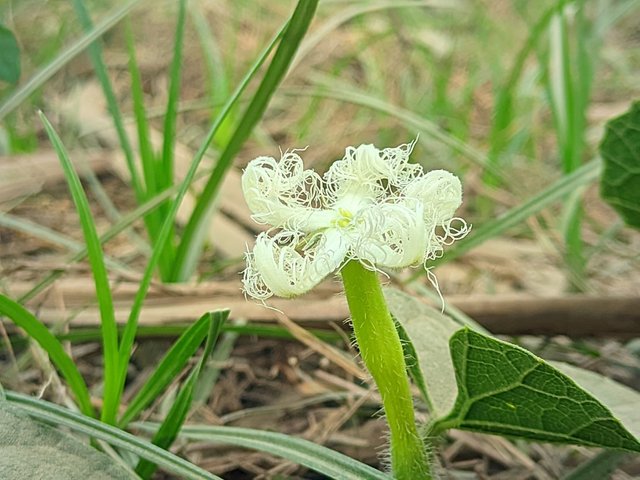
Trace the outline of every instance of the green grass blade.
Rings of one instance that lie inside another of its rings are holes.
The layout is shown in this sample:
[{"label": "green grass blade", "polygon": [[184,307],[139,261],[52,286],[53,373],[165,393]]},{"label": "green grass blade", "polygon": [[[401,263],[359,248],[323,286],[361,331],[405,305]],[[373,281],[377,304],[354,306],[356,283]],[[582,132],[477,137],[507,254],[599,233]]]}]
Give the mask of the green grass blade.
[{"label": "green grass blade", "polygon": [[206,226],[214,209],[214,201],[222,181],[234,158],[264,113],[271,98],[284,77],[291,62],[314,16],[318,0],[300,0],[297,5],[271,62],[258,88],[225,149],[221,154],[219,159],[201,194],[186,226],[176,254],[172,279],[176,281],[187,281],[194,271],[205,241]]},{"label": "green grass blade", "polygon": [[[234,335],[257,336],[278,339],[295,340],[292,334],[285,328],[273,325],[255,324],[238,325],[226,324],[222,328],[223,332]],[[142,325],[137,329],[137,338],[176,338],[189,328],[184,325],[168,325],[148,326]],[[99,328],[75,328],[67,333],[59,333],[54,336],[60,341],[67,341],[77,344],[100,341],[102,337]],[[326,342],[339,342],[343,339],[337,332],[317,329],[308,329],[311,334]],[[13,344],[20,345],[25,344],[25,340],[19,337],[11,339]],[[214,358],[224,345],[224,337],[219,343],[214,354]],[[122,331],[123,327],[119,325],[118,332]],[[0,352],[4,345],[0,344]]]},{"label": "green grass blade", "polygon": [[102,21],[60,54],[47,65],[41,69],[25,83],[11,94],[0,106],[0,120],[3,119],[16,108],[33,93],[77,55],[86,49],[89,45],[122,20],[141,0],[131,0],[110,14]]},{"label": "green grass blade", "polygon": [[[88,52],[96,74],[106,99],[109,112],[113,120],[114,125],[120,144],[125,156],[125,160],[128,168],[136,198],[139,200],[143,198],[143,192],[137,169],[135,165],[135,159],[133,150],[128,136],[125,129],[117,99],[110,80],[103,58],[102,49],[98,39],[97,39],[89,45]],[[86,32],[91,32],[94,28],[93,23],[85,6],[83,0],[73,0],[73,5],[81,24]]]},{"label": "green grass blade", "polygon": [[115,393],[117,389],[118,357],[118,336],[115,318],[112,296],[100,242],[93,219],[89,204],[78,176],[59,137],[44,114],[40,111],[40,116],[48,135],[59,158],[78,214],[87,248],[88,256],[93,275],[99,307],[103,340],[104,370],[103,374],[104,382],[104,405],[102,419],[108,423],[114,423],[117,406]]},{"label": "green grass blade", "polygon": [[174,474],[180,479],[199,480],[222,480],[222,479],[179,457],[148,442],[124,431],[91,418],[71,411],[67,409],[48,402],[13,392],[6,392],[6,399],[19,406],[32,418],[45,422],[63,426],[72,430],[106,442],[111,445],[127,451],[158,464],[165,470]]},{"label": "green grass blade", "polygon": [[[178,0],[178,12],[172,62],[170,70],[169,90],[166,109],[164,117],[163,136],[163,143],[160,164],[160,168],[156,169],[156,181],[160,188],[165,188],[173,184],[174,174],[174,151],[176,138],[176,126],[179,97],[184,33],[186,18],[186,0]],[[162,279],[166,281],[171,281],[171,274],[175,257],[174,228],[172,224],[168,240],[164,243],[159,261],[159,268]],[[160,209],[159,213],[163,219],[170,209],[170,204],[163,204]]]},{"label": "green grass blade", "polygon": [[[238,338],[241,332],[234,331],[230,331],[225,327],[225,332],[221,339],[216,343],[216,348],[206,364],[204,364],[200,373],[194,392],[193,407],[197,409],[208,401],[221,372],[221,365],[228,361]],[[238,319],[234,325],[242,327],[246,326],[245,319]],[[290,333],[286,328],[281,331]]]},{"label": "green grass blade", "polygon": [[226,310],[219,313],[208,313],[204,315],[181,335],[158,364],[155,370],[129,404],[118,424],[124,428],[135,418],[164,391],[180,372],[195,353],[208,333],[212,318],[221,326],[230,312]]},{"label": "green grass blade", "polygon": [[565,0],[561,0],[556,13],[551,20],[549,29],[550,45],[548,82],[552,110],[554,114],[561,157],[564,172],[569,173],[577,168],[579,160],[574,149],[575,123],[574,119],[575,99],[576,94],[571,66],[571,59],[569,44],[567,20],[564,13]]},{"label": "green grass blade", "polygon": [[[225,64],[219,45],[203,12],[201,2],[191,2],[189,11],[191,20],[199,39],[207,75],[207,87],[212,118],[215,121],[219,108],[224,105],[224,100],[229,97],[231,79],[229,71]],[[214,140],[215,145],[226,145],[230,140],[237,115],[239,104],[228,114]]]},{"label": "green grass blade", "polygon": [[[196,375],[190,374],[182,386],[171,407],[165,419],[160,425],[158,429],[152,437],[151,442],[161,448],[168,450],[168,448],[175,440],[181,427],[186,419],[192,400],[193,386],[196,380]],[[141,478],[146,479],[150,478],[157,468],[156,464],[145,459],[141,459],[136,467],[136,472]]]},{"label": "green grass blade", "polygon": [[163,183],[165,187],[173,184],[173,174],[174,167],[173,163],[176,131],[177,107],[179,99],[181,69],[185,20],[186,22],[186,0],[179,0],[178,5],[178,14],[173,52],[174,54],[170,70],[170,78],[169,91],[166,110],[164,119],[162,157],[162,167],[159,173],[164,176]]},{"label": "green grass blade", "polygon": [[604,450],[577,467],[568,474],[562,477],[562,480],[598,480],[610,478],[613,473],[619,464],[630,456],[628,452],[617,450]]},{"label": "green grass blade", "polygon": [[[543,34],[546,33],[550,22],[556,12],[557,8],[555,5],[545,11],[531,29],[530,33],[525,43],[518,53],[511,68],[507,81],[497,89],[497,96],[493,112],[491,130],[489,135],[490,149],[488,157],[488,162],[492,169],[498,169],[500,161],[500,156],[503,152],[509,140],[510,134],[510,127],[513,120],[513,109],[516,86],[521,76],[527,60],[538,44]],[[496,178],[487,172],[484,179],[491,184],[495,184]]]},{"label": "green grass blade", "polygon": [[[549,55],[550,60],[547,78],[547,88],[557,130],[556,135],[564,173],[574,172],[581,164],[585,145],[586,111],[588,106],[593,75],[593,65],[598,54],[596,29],[590,27],[585,17],[585,1],[577,1],[574,6],[573,29],[568,25],[567,1],[558,1],[556,14],[552,18],[549,29],[550,50]],[[577,192],[569,198],[564,212],[562,226],[565,242],[565,258],[568,268],[578,277],[578,282],[572,280],[572,287],[580,290],[583,283],[584,269],[586,263],[581,232],[583,213],[581,196]],[[572,49],[571,35],[575,36]]]},{"label": "green grass blade", "polygon": [[[165,418],[152,438],[152,443],[167,450],[171,447],[184,423],[190,410],[194,394],[194,390],[204,365],[211,355],[223,325],[229,314],[229,310],[223,311],[210,312],[204,315],[208,320],[209,329],[204,350],[199,362],[192,370],[182,386],[175,400]],[[157,466],[152,462],[142,459],[136,468],[136,472],[143,478],[149,478],[154,472]]]},{"label": "green grass blade", "polygon": [[[183,426],[179,436],[186,439],[235,445],[272,454],[307,467],[335,479],[350,480],[391,480],[391,477],[367,465],[340,453],[309,441],[278,433],[246,428],[232,427],[192,426]],[[145,422],[135,423],[136,427],[146,431],[153,431],[157,430],[157,424]]]},{"label": "green grass blade", "polygon": [[88,416],[95,416],[95,412],[91,404],[89,392],[85,382],[73,360],[67,353],[59,340],[33,315],[18,303],[1,294],[0,295],[0,313],[8,317],[21,328],[47,352],[52,362],[58,369],[66,380],[75,397],[77,403],[81,411]]},{"label": "green grass blade", "polygon": [[[143,176],[145,183],[145,199],[157,193],[155,177],[155,156],[150,139],[150,135],[144,103],[144,97],[141,76],[136,57],[134,37],[129,19],[126,23],[126,39],[129,58],[129,70],[131,81],[131,93],[133,106],[133,110],[138,136],[138,146],[142,164]],[[152,239],[155,239],[155,235],[151,235]]]},{"label": "green grass blade", "polygon": [[165,219],[157,240],[156,245],[149,260],[138,290],[134,299],[130,313],[123,333],[119,351],[121,370],[118,380],[121,394],[126,374],[126,366],[129,360],[138,325],[138,321],[142,306],[150,285],[153,273],[159,259],[164,244],[169,238],[178,209],[192,182],[196,177],[197,170],[211,142],[227,115],[257,71],[266,59],[274,46],[286,28],[286,23],[276,35],[250,69],[225,105],[209,131],[205,140],[196,153],[193,161],[184,179],[180,185],[170,211]]},{"label": "green grass blade", "polygon": [[[150,134],[145,107],[141,76],[136,57],[133,32],[132,33],[130,22],[127,22],[127,44],[129,59],[129,69],[131,80],[131,90],[133,109],[137,132],[139,149],[145,186],[144,191],[145,199],[150,198],[165,187],[171,186],[172,182],[165,182],[159,179],[162,168],[152,146]],[[156,243],[162,225],[163,213],[167,207],[167,203],[163,203],[161,207],[145,216],[144,221],[152,244]],[[171,265],[172,252],[168,248],[159,264],[159,270],[162,278],[166,278]],[[174,236],[172,231],[169,236]],[[170,246],[174,245],[169,241]]]},{"label": "green grass blade", "polygon": [[192,2],[189,10],[191,21],[198,35],[203,54],[208,77],[208,87],[212,103],[216,104],[223,103],[230,93],[228,73],[226,70],[219,46],[215,37],[212,33],[211,29],[201,8],[201,4],[197,2]]}]

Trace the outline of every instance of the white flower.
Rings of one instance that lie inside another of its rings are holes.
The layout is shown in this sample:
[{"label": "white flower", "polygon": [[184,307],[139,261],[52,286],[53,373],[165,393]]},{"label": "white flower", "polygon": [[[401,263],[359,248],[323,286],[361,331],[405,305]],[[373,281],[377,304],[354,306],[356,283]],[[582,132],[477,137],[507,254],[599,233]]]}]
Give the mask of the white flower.
[{"label": "white flower", "polygon": [[[378,149],[372,145],[347,148],[344,158],[333,163],[322,178],[314,170],[304,170],[302,159],[295,151],[284,154],[279,162],[270,157],[258,157],[249,163],[242,176],[242,186],[245,198],[256,222],[270,225],[279,230],[274,234],[264,232],[258,235],[253,251],[247,253],[243,282],[245,292],[255,298],[263,300],[273,295],[291,297],[305,293],[348,260],[357,259],[370,269],[381,267],[396,268],[417,265],[441,256],[444,247],[469,232],[466,223],[453,215],[463,200],[460,179],[447,171],[437,170],[424,173],[421,166],[407,162],[414,143],[393,148]],[[454,220],[460,225],[456,228],[451,225]]]}]

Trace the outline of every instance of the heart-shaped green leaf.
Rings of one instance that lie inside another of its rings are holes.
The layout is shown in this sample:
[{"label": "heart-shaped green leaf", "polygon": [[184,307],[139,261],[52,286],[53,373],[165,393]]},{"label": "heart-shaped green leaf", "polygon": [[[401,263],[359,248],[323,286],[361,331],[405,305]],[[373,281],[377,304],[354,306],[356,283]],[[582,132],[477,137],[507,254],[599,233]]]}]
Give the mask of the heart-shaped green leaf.
[{"label": "heart-shaped green leaf", "polygon": [[456,428],[524,438],[534,440],[640,451],[640,443],[602,403],[578,386],[576,382],[531,353],[519,347],[467,329],[463,329],[454,334],[450,342],[451,353],[458,387],[458,396],[452,412],[445,418],[436,422],[433,427],[434,433],[449,428]]},{"label": "heart-shaped green leaf", "polygon": [[640,102],[635,102],[628,112],[612,120],[607,124],[606,132],[600,147],[600,151],[604,164],[604,168],[601,179],[601,195],[622,217],[627,225],[640,229]]}]

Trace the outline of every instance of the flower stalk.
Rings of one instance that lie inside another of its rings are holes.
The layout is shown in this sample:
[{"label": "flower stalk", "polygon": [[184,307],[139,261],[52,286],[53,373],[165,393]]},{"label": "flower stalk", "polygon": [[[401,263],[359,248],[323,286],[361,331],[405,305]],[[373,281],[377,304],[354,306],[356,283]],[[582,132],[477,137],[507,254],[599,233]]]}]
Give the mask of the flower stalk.
[{"label": "flower stalk", "polygon": [[376,272],[365,268],[359,261],[351,260],[342,268],[341,272],[355,335],[360,351],[361,356],[379,389],[390,432],[390,448],[392,472],[397,480],[428,480],[432,477],[425,447],[417,431],[415,420],[413,401],[407,376],[404,355],[398,333],[385,301],[379,280]]}]

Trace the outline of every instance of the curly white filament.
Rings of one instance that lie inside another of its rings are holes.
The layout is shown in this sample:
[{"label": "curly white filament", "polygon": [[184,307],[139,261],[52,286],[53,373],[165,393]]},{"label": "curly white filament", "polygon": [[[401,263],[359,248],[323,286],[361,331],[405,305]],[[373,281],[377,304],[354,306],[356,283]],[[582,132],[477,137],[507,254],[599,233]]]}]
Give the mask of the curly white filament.
[{"label": "curly white filament", "polygon": [[256,299],[265,300],[271,296],[292,297],[307,292],[349,259],[358,259],[368,268],[399,268],[423,264],[442,255],[443,247],[465,236],[469,229],[465,221],[453,215],[462,202],[462,187],[458,177],[442,169],[425,173],[420,165],[408,163],[414,144],[410,143],[394,148],[378,149],[371,144],[347,148],[343,158],[333,163],[323,177],[312,170],[304,170],[302,159],[296,152],[285,152],[279,162],[270,157],[258,157],[249,163],[241,179],[244,196],[256,222],[271,225],[279,231],[275,234],[261,233],[252,252],[247,252],[243,283],[245,292]]}]

